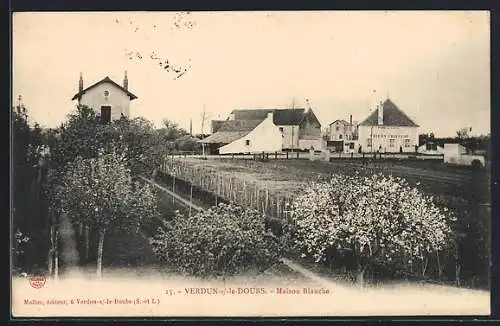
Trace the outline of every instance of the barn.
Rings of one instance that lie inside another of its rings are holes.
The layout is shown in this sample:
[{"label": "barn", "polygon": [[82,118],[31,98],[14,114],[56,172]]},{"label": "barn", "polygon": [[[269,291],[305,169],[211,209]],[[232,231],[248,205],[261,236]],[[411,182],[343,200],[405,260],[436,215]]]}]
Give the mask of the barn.
[{"label": "barn", "polygon": [[[252,127],[256,128],[260,123],[266,119],[271,121],[278,129],[281,134],[281,148],[277,151],[288,150],[294,151],[299,150],[322,149],[325,145],[321,135],[321,125],[319,121],[311,108],[307,109],[301,108],[295,108],[291,109],[243,109],[233,110],[226,120],[212,120],[212,135],[206,144],[211,152],[218,152],[217,148],[224,146],[237,139],[234,139],[242,134],[229,134],[228,132],[238,133],[250,132]],[[266,132],[265,133],[271,132],[267,129],[260,129],[250,134],[255,137],[258,133]],[[269,145],[273,148],[277,144],[273,143]],[[272,132],[274,135],[274,128],[272,128]]]}]

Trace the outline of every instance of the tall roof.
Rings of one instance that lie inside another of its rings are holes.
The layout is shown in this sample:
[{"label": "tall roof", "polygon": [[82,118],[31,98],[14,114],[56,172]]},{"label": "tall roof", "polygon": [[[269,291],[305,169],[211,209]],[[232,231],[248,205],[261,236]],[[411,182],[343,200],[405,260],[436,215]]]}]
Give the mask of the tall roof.
[{"label": "tall roof", "polygon": [[[418,125],[413,121],[401,110],[389,99],[382,103],[383,111],[383,126],[397,126],[418,127]],[[378,125],[378,108],[368,116],[360,125],[371,126]]]},{"label": "tall roof", "polygon": [[229,143],[235,140],[245,136],[257,127],[264,120],[230,120],[220,121],[214,120],[216,121],[212,121],[213,133],[212,135],[208,137],[201,140],[201,142],[206,143]]},{"label": "tall roof", "polygon": [[294,109],[256,109],[234,110],[230,113],[234,114],[234,120],[258,120],[262,121],[267,117],[268,113],[273,113],[273,120],[274,124],[279,125],[299,125],[304,117],[305,109],[303,108],[298,108]]},{"label": "tall roof", "polygon": [[110,83],[117,87],[124,92],[129,96],[131,100],[137,99],[137,96],[127,90],[117,83],[112,80],[107,76],[101,80],[82,90],[82,91],[75,94],[72,99],[73,100],[80,98],[84,93],[93,88],[103,83]]}]

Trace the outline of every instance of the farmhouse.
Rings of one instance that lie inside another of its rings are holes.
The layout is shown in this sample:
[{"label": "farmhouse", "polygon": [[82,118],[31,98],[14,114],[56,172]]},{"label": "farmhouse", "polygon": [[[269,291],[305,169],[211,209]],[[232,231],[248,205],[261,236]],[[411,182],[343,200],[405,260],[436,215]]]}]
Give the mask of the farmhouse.
[{"label": "farmhouse", "polygon": [[79,105],[84,105],[90,107],[101,117],[101,121],[105,123],[119,119],[122,115],[126,117],[130,117],[130,101],[138,98],[128,90],[128,79],[126,70],[122,86],[118,84],[106,76],[105,78],[85,88],[83,86],[83,78],[81,73],[80,75],[78,92],[73,96],[72,100],[77,100]]},{"label": "farmhouse", "polygon": [[[261,122],[272,117],[271,121],[280,133],[280,147],[277,151],[286,150],[309,150],[310,148],[319,149],[323,147],[323,141],[321,138],[321,124],[311,109],[298,108],[296,109],[264,109],[242,110],[233,110],[230,114],[227,120],[216,120],[212,121],[212,136],[203,140],[204,143],[211,144],[211,148],[226,145],[233,141],[232,137],[236,137],[240,136],[234,133],[230,138],[228,132],[249,132],[256,128]],[[269,145],[275,152],[275,143],[273,140]],[[264,132],[260,129],[252,133],[253,136],[258,132]],[[224,148],[233,150],[232,146]]]},{"label": "farmhouse", "polygon": [[379,105],[377,109],[364,120],[358,127],[359,145],[363,152],[415,152],[418,145],[418,125],[413,121],[389,99]]},{"label": "farmhouse", "polygon": [[283,142],[282,134],[277,126],[273,123],[273,112],[268,112],[267,117],[263,120],[238,120],[212,121],[212,127],[213,133],[210,137],[205,138],[200,141],[206,146],[209,153],[214,154],[247,153],[260,153],[264,152],[268,153],[272,152],[281,151]]}]

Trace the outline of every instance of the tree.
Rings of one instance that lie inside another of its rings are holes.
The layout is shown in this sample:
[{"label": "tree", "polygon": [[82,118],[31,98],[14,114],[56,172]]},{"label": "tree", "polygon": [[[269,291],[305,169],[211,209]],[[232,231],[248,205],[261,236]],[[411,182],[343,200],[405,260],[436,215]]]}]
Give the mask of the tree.
[{"label": "tree", "polygon": [[141,117],[132,119],[124,118],[115,122],[112,126],[119,133],[118,137],[114,137],[117,143],[116,146],[126,153],[127,161],[133,175],[139,175],[143,174],[147,175],[154,174],[157,168],[161,163],[167,152],[168,148],[168,141],[162,137],[162,131],[155,129],[153,123]]},{"label": "tree", "polygon": [[73,113],[68,115],[68,119],[58,128],[56,139],[58,141],[53,140],[53,148],[51,148],[52,156],[52,163],[54,168],[60,167],[72,161],[78,156],[85,158],[90,158],[97,157],[98,150],[103,147],[105,142],[103,130],[104,127],[100,124],[99,120],[94,111],[90,107],[78,105]]},{"label": "tree", "polygon": [[464,127],[462,127],[456,131],[457,137],[459,139],[465,139],[469,138],[469,134],[470,128]]},{"label": "tree", "polygon": [[432,202],[432,198],[425,196],[415,188],[411,188],[404,180],[375,174],[369,177],[349,176],[334,174],[329,182],[317,182],[308,187],[301,196],[297,197],[292,205],[292,218],[288,226],[293,243],[302,253],[304,257],[314,258],[316,262],[327,261],[332,253],[350,258],[356,272],[358,284],[363,285],[365,271],[376,263],[405,265],[410,266],[419,261],[425,274],[425,265],[429,255],[442,250],[451,243],[451,218],[447,212],[441,210]]},{"label": "tree", "polygon": [[168,143],[162,136],[161,131],[155,129],[151,122],[141,117],[130,119],[126,117],[116,120],[109,124],[101,124],[93,109],[85,106],[78,106],[75,111],[68,116],[68,120],[54,133],[50,136],[53,168],[62,167],[69,162],[73,161],[78,155],[84,158],[95,158],[100,149],[108,150],[112,149],[119,153],[124,153],[127,158],[127,163],[133,175],[148,174],[154,171],[160,164],[166,152]]},{"label": "tree", "polygon": [[84,223],[93,227],[98,231],[97,276],[101,277],[102,265],[103,246],[106,232],[115,227],[138,231],[141,224],[144,220],[156,218],[158,214],[154,194],[149,185],[143,185],[132,181],[130,172],[125,163],[125,157],[114,152],[106,153],[100,150],[96,158],[85,158],[77,157],[74,162],[69,163],[58,184],[53,194],[53,208],[57,213],[69,216],[77,223]]},{"label": "tree", "polygon": [[165,140],[171,141],[179,138],[183,136],[190,134],[185,130],[179,127],[177,123],[173,121],[168,119],[164,119],[163,122],[163,128],[160,129],[161,133]]},{"label": "tree", "polygon": [[225,277],[254,268],[263,271],[277,262],[280,255],[280,248],[278,240],[270,231],[265,229],[264,218],[259,212],[230,204],[220,204],[189,217],[178,214],[167,224],[166,230],[160,232],[153,238],[152,246],[155,253],[161,261],[175,267],[183,273],[203,277],[220,276]]},{"label": "tree", "polygon": [[[40,242],[39,231],[43,226],[41,217],[43,213],[40,204],[40,198],[42,186],[39,163],[42,156],[40,149],[42,144],[41,128],[37,125],[30,127],[28,120],[28,111],[21,103],[12,109],[12,168],[13,178],[12,182],[13,186],[12,198],[13,212],[12,210],[13,220],[12,231],[17,230],[23,235],[22,239],[30,239],[29,243],[25,242],[20,242],[25,249],[21,250],[13,248],[13,259],[14,267],[29,268],[36,262],[36,258],[40,256],[38,250],[43,247],[43,242]],[[24,259],[21,267],[17,265]],[[12,236],[14,239],[14,232]]]}]

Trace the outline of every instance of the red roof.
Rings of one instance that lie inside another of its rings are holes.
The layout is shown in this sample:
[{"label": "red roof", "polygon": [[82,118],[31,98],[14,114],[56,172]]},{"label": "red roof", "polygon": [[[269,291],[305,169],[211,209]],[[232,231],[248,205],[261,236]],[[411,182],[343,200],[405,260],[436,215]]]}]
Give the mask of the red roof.
[{"label": "red roof", "polygon": [[73,97],[72,100],[79,99],[84,93],[100,84],[105,83],[110,83],[117,87],[124,92],[129,96],[131,100],[137,99],[137,96],[127,90],[112,80],[107,76],[105,78],[86,88],[80,92],[76,93]]}]

